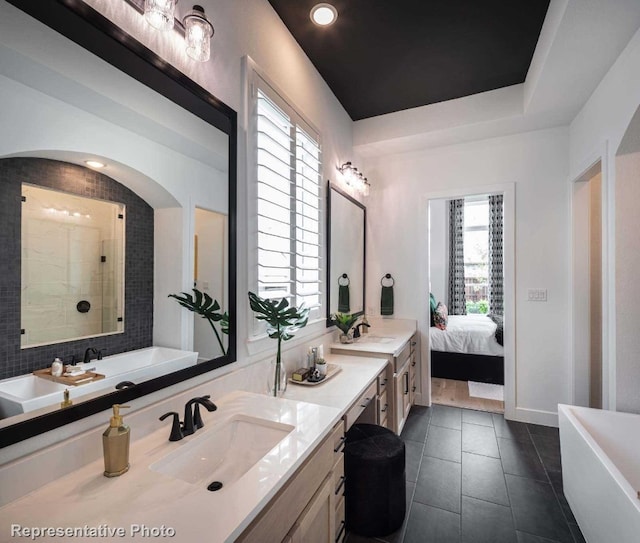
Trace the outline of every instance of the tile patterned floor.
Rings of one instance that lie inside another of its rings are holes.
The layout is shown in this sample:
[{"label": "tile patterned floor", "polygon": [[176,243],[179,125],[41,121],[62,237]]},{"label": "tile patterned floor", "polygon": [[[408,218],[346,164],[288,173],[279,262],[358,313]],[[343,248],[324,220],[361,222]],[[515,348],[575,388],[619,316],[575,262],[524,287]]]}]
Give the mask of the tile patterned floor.
[{"label": "tile patterned floor", "polygon": [[507,421],[501,415],[437,405],[429,408],[414,405],[401,435],[406,445],[407,511],[403,528],[388,536],[372,539],[349,533],[346,539],[348,543],[585,543],[583,537],[563,493],[558,429]]}]

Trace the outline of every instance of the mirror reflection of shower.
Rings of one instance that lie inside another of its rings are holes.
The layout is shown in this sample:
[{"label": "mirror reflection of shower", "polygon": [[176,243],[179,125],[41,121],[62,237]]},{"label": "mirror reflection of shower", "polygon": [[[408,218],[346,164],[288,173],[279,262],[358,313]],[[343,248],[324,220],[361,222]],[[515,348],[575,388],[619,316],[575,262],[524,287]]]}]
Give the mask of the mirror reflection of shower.
[{"label": "mirror reflection of shower", "polygon": [[90,336],[122,332],[124,328],[124,265],[125,205],[89,198],[26,184],[22,186],[21,242],[22,246],[21,347],[52,343]]},{"label": "mirror reflection of shower", "polygon": [[[228,239],[227,215],[200,208],[195,208],[194,250],[194,287],[210,296],[220,304],[220,312],[228,311],[228,301],[226,297],[228,278],[226,274],[226,264],[228,257],[227,239]],[[198,361],[210,360],[223,354],[208,321],[194,314],[194,343],[193,350],[199,352]],[[225,350],[228,346],[228,335],[221,335]]]}]

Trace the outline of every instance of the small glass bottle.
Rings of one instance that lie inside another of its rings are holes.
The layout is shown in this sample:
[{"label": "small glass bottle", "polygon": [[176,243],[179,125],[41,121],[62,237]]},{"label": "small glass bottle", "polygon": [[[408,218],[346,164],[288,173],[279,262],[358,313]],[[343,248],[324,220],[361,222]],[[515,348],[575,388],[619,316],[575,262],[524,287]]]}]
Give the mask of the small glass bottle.
[{"label": "small glass bottle", "polygon": [[62,375],[63,371],[63,363],[61,359],[57,357],[56,357],[52,363],[51,368],[51,375],[55,377],[59,377]]}]

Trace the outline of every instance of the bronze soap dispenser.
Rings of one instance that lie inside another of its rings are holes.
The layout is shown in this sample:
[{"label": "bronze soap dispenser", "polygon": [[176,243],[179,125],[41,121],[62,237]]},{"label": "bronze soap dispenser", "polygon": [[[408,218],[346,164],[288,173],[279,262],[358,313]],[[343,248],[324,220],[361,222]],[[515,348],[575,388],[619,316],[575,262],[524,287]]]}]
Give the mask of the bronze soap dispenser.
[{"label": "bronze soap dispenser", "polygon": [[110,420],[110,425],[103,434],[103,443],[104,463],[105,467],[104,476],[109,477],[116,477],[121,475],[128,471],[129,467],[130,428],[123,423],[123,419],[119,412],[120,408],[129,408],[125,405],[113,404],[113,415]]}]

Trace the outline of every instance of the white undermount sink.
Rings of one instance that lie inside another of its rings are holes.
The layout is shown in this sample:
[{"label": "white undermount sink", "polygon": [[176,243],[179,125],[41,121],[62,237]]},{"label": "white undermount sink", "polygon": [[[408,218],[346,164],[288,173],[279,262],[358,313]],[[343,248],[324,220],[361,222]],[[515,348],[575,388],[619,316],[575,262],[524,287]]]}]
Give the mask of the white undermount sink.
[{"label": "white undermount sink", "polygon": [[206,486],[219,481],[223,486],[227,486],[238,480],[271,451],[293,430],[295,426],[254,417],[238,414],[214,427],[207,429],[199,436],[194,436],[191,440],[150,466],[150,470],[193,484],[202,484]]},{"label": "white undermount sink", "polygon": [[358,343],[370,343],[387,344],[395,341],[395,337],[370,335],[369,335],[359,337]]}]

